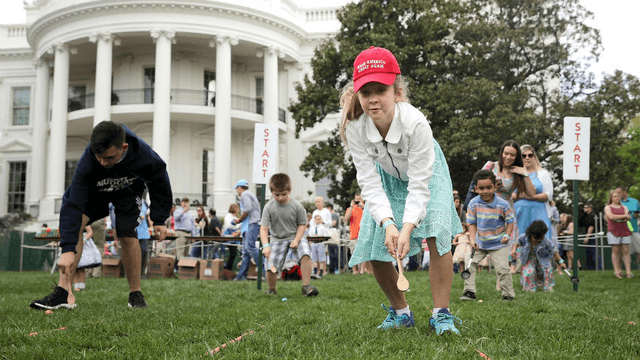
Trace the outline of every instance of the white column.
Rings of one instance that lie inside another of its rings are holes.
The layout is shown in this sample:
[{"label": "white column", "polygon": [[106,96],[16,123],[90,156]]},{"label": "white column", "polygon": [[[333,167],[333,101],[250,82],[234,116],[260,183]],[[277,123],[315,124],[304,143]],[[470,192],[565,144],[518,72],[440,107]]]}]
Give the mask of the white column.
[{"label": "white column", "polygon": [[110,120],[111,93],[112,65],[113,44],[114,36],[107,32],[93,35],[88,39],[92,42],[97,43],[95,90],[95,101],[93,127],[102,121],[106,121]]},{"label": "white column", "polygon": [[230,204],[235,201],[235,193],[232,187],[231,154],[231,136],[232,132],[231,119],[231,87],[232,65],[231,46],[238,44],[238,39],[219,36],[215,38],[215,44],[209,43],[216,46],[216,89],[214,151],[214,205],[216,209],[227,209]]},{"label": "white column", "polygon": [[153,148],[167,164],[167,169],[169,168],[170,150],[170,123],[171,115],[170,111],[171,95],[171,49],[173,40],[176,32],[155,30],[151,32],[151,37],[155,39],[156,43],[155,76],[154,101],[153,130]]},{"label": "white column", "polygon": [[44,193],[44,189],[46,165],[45,157],[46,151],[46,140],[48,125],[48,97],[49,87],[50,67],[47,61],[42,59],[35,59],[34,63],[37,69],[36,76],[35,101],[33,121],[33,135],[31,161],[29,197],[28,202],[29,205],[38,204],[43,197]]},{"label": "white column", "polygon": [[263,116],[265,124],[278,124],[278,61],[279,51],[274,47],[268,47],[257,53],[258,56],[264,56],[264,98],[263,96],[264,112]]},{"label": "white column", "polygon": [[53,50],[55,54],[54,67],[51,122],[50,129],[50,137],[47,166],[46,197],[50,200],[54,200],[62,197],[64,190],[66,152],[68,115],[69,66],[70,58],[69,48],[63,44],[56,44]]}]

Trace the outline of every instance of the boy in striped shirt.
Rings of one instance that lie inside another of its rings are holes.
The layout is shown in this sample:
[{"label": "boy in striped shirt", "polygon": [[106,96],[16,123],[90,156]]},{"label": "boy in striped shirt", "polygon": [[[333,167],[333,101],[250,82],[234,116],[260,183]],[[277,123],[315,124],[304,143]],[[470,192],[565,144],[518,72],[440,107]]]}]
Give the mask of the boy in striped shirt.
[{"label": "boy in striped shirt", "polygon": [[476,250],[470,266],[470,277],[465,281],[462,300],[476,300],[476,287],[475,278],[478,265],[487,255],[491,255],[502,293],[502,299],[506,301],[514,300],[514,292],[508,259],[509,253],[508,244],[515,224],[515,213],[507,201],[495,195],[496,187],[496,178],[491,170],[480,170],[474,174],[475,191],[478,195],[469,202],[467,213],[467,219],[471,244]]}]

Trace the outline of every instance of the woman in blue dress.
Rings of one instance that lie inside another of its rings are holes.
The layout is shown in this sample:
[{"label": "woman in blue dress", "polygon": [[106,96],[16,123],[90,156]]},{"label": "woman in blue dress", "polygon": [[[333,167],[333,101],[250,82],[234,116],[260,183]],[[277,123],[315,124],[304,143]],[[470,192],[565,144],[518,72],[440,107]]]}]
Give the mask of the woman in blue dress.
[{"label": "woman in blue dress", "polygon": [[514,207],[516,213],[518,237],[523,234],[533,221],[538,220],[542,220],[547,227],[548,231],[546,235],[549,239],[554,239],[551,229],[552,225],[550,219],[551,208],[548,202],[553,196],[553,186],[549,172],[543,169],[540,164],[532,145],[522,145],[521,149],[524,165],[535,188],[536,192],[534,196],[528,196],[524,193],[513,193]]}]

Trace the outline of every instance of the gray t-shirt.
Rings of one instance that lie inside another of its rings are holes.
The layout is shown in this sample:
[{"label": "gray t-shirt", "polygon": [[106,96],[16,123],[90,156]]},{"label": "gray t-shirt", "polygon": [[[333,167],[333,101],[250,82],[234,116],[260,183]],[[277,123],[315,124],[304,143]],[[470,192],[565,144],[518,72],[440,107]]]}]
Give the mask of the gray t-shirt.
[{"label": "gray t-shirt", "polygon": [[298,226],[307,224],[306,210],[300,202],[294,199],[290,199],[288,203],[283,205],[279,204],[275,199],[271,199],[265,206],[263,210],[261,225],[270,227],[270,231],[271,241],[294,240]]},{"label": "gray t-shirt", "polygon": [[249,212],[248,220],[249,218],[249,224],[259,223],[260,219],[260,204],[257,198],[254,194],[247,190],[241,194],[240,200],[241,204],[241,208],[243,212]]}]

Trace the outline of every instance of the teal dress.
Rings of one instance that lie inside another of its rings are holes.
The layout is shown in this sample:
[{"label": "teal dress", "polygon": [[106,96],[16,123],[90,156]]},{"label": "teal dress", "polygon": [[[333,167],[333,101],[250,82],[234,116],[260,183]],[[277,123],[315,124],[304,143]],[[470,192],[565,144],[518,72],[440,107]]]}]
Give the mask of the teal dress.
[{"label": "teal dress", "polygon": [[[451,178],[446,160],[438,143],[434,139],[434,151],[435,157],[433,174],[429,182],[430,198],[426,208],[426,217],[411,234],[409,256],[415,255],[421,251],[422,239],[435,237],[438,254],[443,255],[451,251],[451,241],[454,235],[462,232],[462,227],[453,202]],[[366,261],[379,261],[390,262],[394,260],[384,244],[385,238],[385,231],[376,222],[368,210],[368,206],[366,204],[360,226],[357,245],[349,262],[350,267]],[[381,178],[382,186],[390,203],[397,228],[401,229],[405,206],[405,202],[408,195],[408,182],[387,173],[376,163],[377,171]]]}]

